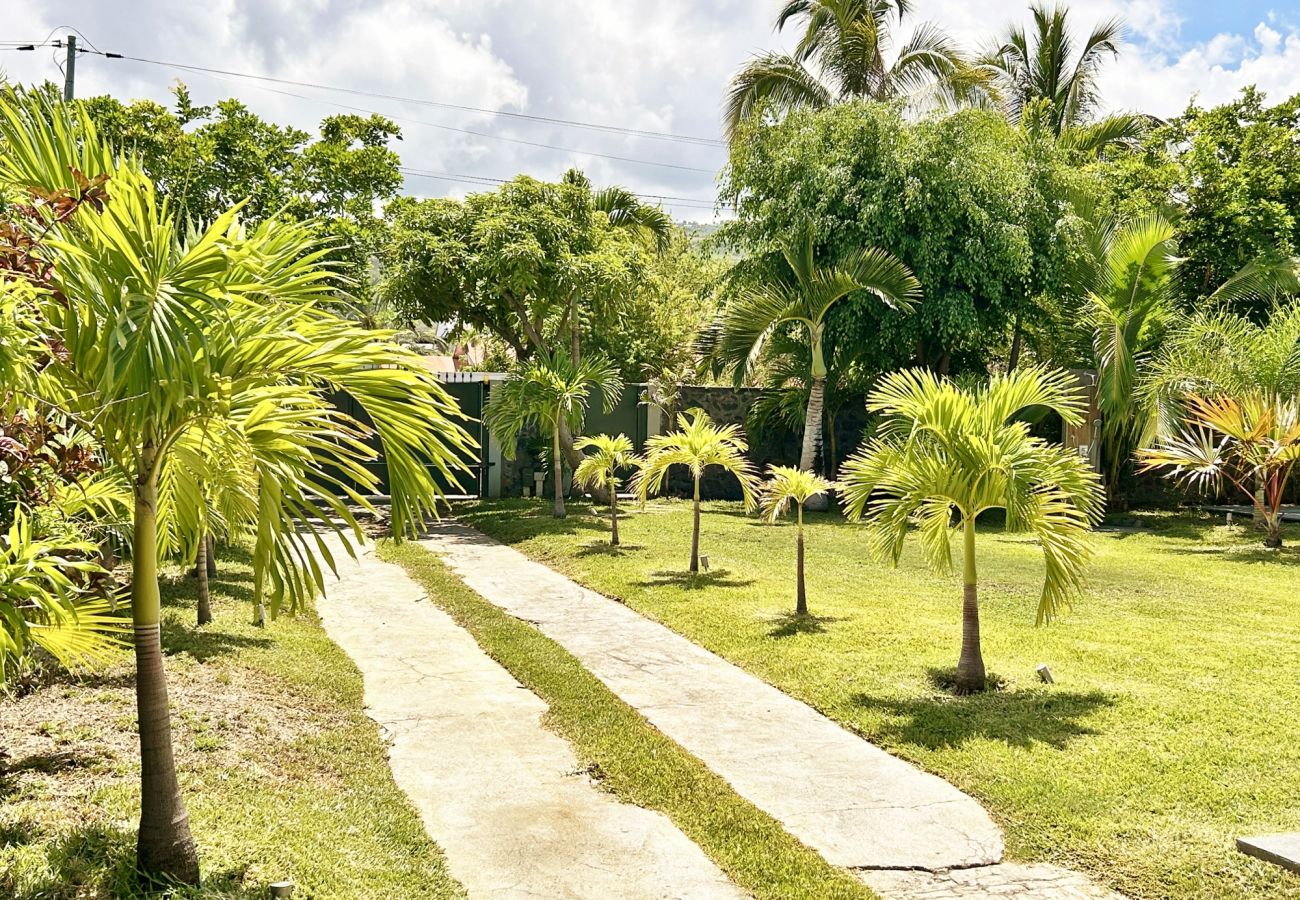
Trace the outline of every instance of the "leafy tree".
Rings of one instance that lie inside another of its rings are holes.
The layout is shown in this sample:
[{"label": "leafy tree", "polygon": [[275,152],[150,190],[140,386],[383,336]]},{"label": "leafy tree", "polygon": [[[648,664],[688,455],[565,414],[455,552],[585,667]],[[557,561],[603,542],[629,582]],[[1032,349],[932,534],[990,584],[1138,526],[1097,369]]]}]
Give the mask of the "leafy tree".
[{"label": "leafy tree", "polygon": [[738,380],[752,370],[770,336],[780,328],[792,326],[800,330],[810,347],[809,391],[799,469],[813,472],[821,442],[823,426],[823,404],[828,368],[823,345],[828,313],[836,303],[857,292],[869,294],[891,309],[909,311],[920,293],[920,286],[909,270],[889,253],[872,247],[860,250],[829,266],[817,263],[811,237],[792,238],[780,253],[784,263],[777,278],[752,286],[724,310],[720,324],[721,337],[717,350],[724,362],[736,372]]},{"label": "leafy tree", "polygon": [[1300,456],[1300,399],[1252,392],[1243,397],[1223,395],[1211,399],[1193,395],[1186,399],[1187,424],[1177,436],[1165,439],[1158,446],[1140,451],[1143,472],[1167,467],[1174,478],[1191,486],[1221,491],[1225,479],[1249,496],[1265,528],[1264,546],[1277,549],[1282,546],[1280,510],[1289,478]]},{"label": "leafy tree", "polygon": [[196,884],[199,861],[175,769],[161,644],[158,569],[160,524],[170,514],[161,487],[197,432],[218,433],[243,447],[255,464],[258,517],[254,552],[255,594],[269,590],[273,614],[282,601],[302,605],[325,581],[313,549],[332,567],[332,559],[313,529],[338,520],[359,541],[363,535],[348,501],[362,503],[378,479],[364,466],[376,453],[365,441],[373,432],[331,405],[329,392],[347,390],[366,411],[387,460],[394,535],[414,532],[440,496],[430,468],[447,475],[471,440],[457,425],[453,402],[409,353],[319,308],[335,288],[320,245],[305,226],[269,220],[252,229],[240,226],[232,209],[205,226],[185,227],[133,158],[115,159],[82,109],[9,94],[0,99],[0,132],[8,151],[0,160],[0,186],[34,198],[83,193],[107,182],[97,201],[48,220],[50,288],[34,295],[48,353],[44,359],[28,358],[30,401],[56,407],[85,426],[133,492],[131,601],[142,765],[138,865],[147,875]]},{"label": "leafy tree", "polygon": [[632,442],[622,433],[616,437],[603,434],[579,439],[575,446],[584,453],[589,450],[595,451],[585,455],[573,476],[575,482],[588,489],[600,487],[608,494],[611,529],[611,547],[620,545],[618,526],[617,491],[619,472],[639,468],[642,464],[641,458],[635,454]]},{"label": "leafy tree", "polygon": [[902,100],[921,105],[949,105],[982,97],[983,76],[967,62],[955,43],[937,26],[924,22],[893,52],[895,23],[900,25],[912,6],[909,0],[785,0],[775,22],[777,32],[796,19],[803,23],[803,32],[793,53],[763,53],[750,60],[733,78],[726,101],[726,127],[733,141],[742,124],[762,111],[780,115],[796,109],[817,109],[852,99]]},{"label": "leafy tree", "polygon": [[1018,312],[1037,317],[1037,298],[1066,296],[1066,266],[1081,249],[1083,241],[1065,189],[1075,178],[1053,147],[1027,147],[1027,137],[991,110],[965,110],[936,121],[908,122],[898,110],[885,105],[849,103],[818,112],[795,112],[780,123],[756,131],[752,140],[733,147],[723,195],[737,206],[737,219],[723,228],[721,240],[760,259],[782,245],[788,234],[806,232],[830,260],[869,246],[889,251],[911,270],[924,288],[924,298],[906,317],[859,294],[837,305],[827,318],[827,342],[860,351],[855,356],[870,373],[910,364],[930,366],[941,372],[986,371],[991,361],[1004,356]]},{"label": "leafy tree", "polygon": [[955,687],[960,694],[984,690],[986,675],[980,644],[975,523],[984,510],[1004,509],[1008,528],[1029,531],[1038,539],[1046,560],[1046,576],[1036,618],[1040,625],[1054,617],[1081,585],[1084,566],[1091,553],[1085,538],[1102,513],[1102,492],[1097,478],[1080,455],[1032,436],[1028,425],[1015,417],[1032,407],[1046,407],[1075,425],[1082,420],[1082,405],[1067,373],[1024,367],[1013,373],[995,377],[984,387],[968,391],[923,369],[887,375],[869,399],[868,408],[886,416],[878,432],[843,468],[841,480],[850,519],[866,517],[872,550],[897,565],[907,536],[915,524],[926,559],[939,572],[952,570],[951,522],[955,511],[963,537],[963,630]]},{"label": "leafy tree", "polygon": [[1100,23],[1089,33],[1076,57],[1068,6],[1032,3],[1033,31],[1014,25],[993,50],[985,54],[980,64],[993,72],[996,91],[1010,120],[1033,130],[1044,130],[1070,149],[1094,156],[1110,144],[1135,142],[1149,126],[1150,117],[1132,114],[1115,114],[1099,118],[1100,99],[1096,80],[1106,57],[1117,57],[1125,26],[1116,18]]},{"label": "leafy tree", "polygon": [[805,585],[804,540],[804,506],[817,496],[823,496],[831,489],[831,484],[819,476],[806,470],[774,465],[769,471],[769,480],[760,488],[762,512],[769,522],[774,523],[785,514],[788,507],[793,504],[796,510],[797,531],[796,536],[796,615],[806,615],[808,611]]},{"label": "leafy tree", "polygon": [[757,477],[753,466],[746,456],[749,447],[737,425],[717,426],[703,409],[693,408],[680,414],[681,428],[673,432],[653,436],[647,441],[645,464],[634,480],[634,488],[643,503],[650,493],[658,493],[669,470],[675,465],[688,466],[693,482],[693,531],[689,572],[698,574],[701,502],[700,481],[708,467],[719,467],[735,476],[739,482],[747,511],[754,505]]},{"label": "leafy tree", "polygon": [[555,518],[566,517],[562,473],[561,430],[566,429],[571,433],[579,433],[593,395],[600,399],[605,412],[610,412],[623,392],[623,382],[612,365],[600,356],[590,356],[576,362],[562,349],[552,354],[540,353],[529,363],[521,365],[521,370],[492,390],[484,414],[484,419],[508,459],[514,457],[520,432],[530,427],[545,428],[551,439]]}]

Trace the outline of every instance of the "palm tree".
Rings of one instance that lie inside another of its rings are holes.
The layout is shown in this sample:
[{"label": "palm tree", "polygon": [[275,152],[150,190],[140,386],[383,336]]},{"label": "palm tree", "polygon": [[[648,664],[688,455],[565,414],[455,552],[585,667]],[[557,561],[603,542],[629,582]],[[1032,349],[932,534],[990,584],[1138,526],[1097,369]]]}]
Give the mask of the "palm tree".
[{"label": "palm tree", "polygon": [[647,442],[645,463],[632,484],[643,504],[650,493],[659,493],[669,469],[675,465],[687,465],[693,481],[693,530],[689,572],[698,574],[701,503],[700,484],[703,475],[709,467],[720,467],[738,478],[747,511],[753,507],[757,480],[754,468],[746,456],[749,447],[737,425],[717,426],[703,409],[693,408],[681,414],[682,427],[677,431],[651,437]]},{"label": "palm tree", "polygon": [[1292,470],[1300,458],[1300,400],[1295,396],[1285,397],[1262,392],[1251,392],[1242,397],[1222,395],[1210,399],[1195,395],[1185,398],[1187,423],[1179,435],[1165,439],[1157,447],[1141,450],[1142,472],[1168,467],[1171,476],[1190,486],[1220,491],[1226,479],[1251,498],[1257,516],[1264,524],[1266,548],[1282,547],[1281,506]]},{"label": "palm tree", "polygon": [[1046,576],[1036,616],[1040,624],[1050,620],[1080,587],[1084,566],[1091,553],[1085,535],[1102,514],[1102,492],[1097,478],[1078,454],[1032,436],[1026,423],[1015,418],[1030,407],[1043,407],[1059,414],[1068,423],[1080,423],[1083,407],[1068,373],[1024,368],[992,379],[986,386],[968,391],[923,369],[889,374],[868,399],[868,409],[886,416],[877,435],[843,466],[841,482],[851,520],[867,516],[872,550],[897,564],[911,526],[917,526],[921,546],[932,567],[945,572],[952,568],[950,536],[955,511],[963,536],[963,632],[955,685],[959,694],[984,690],[986,675],[980,645],[975,526],[978,515],[989,509],[1005,509],[1007,528],[1032,532],[1038,539],[1046,560]]},{"label": "palm tree", "polygon": [[615,437],[603,434],[578,440],[575,446],[581,451],[592,450],[596,452],[586,454],[574,473],[574,481],[588,490],[598,487],[608,493],[611,528],[611,546],[619,546],[617,497],[618,475],[620,471],[640,468],[642,461],[635,453],[631,442],[623,433]]},{"label": "palm tree", "polygon": [[[363,505],[378,480],[364,465],[377,454],[364,441],[375,434],[387,460],[394,534],[412,533],[441,497],[430,468],[448,476],[472,441],[458,425],[454,404],[407,350],[320,309],[334,294],[333,276],[321,263],[328,252],[304,225],[269,222],[245,231],[232,209],[205,227],[184,228],[133,159],[118,160],[100,141],[84,110],[10,92],[0,97],[0,134],[7,151],[0,159],[0,187],[29,197],[76,196],[106,175],[108,191],[64,217],[48,213],[50,289],[39,294],[39,312],[55,351],[29,361],[35,376],[30,401],[54,406],[87,429],[132,490],[131,604],[142,766],[138,867],[149,876],[193,884],[199,880],[198,858],[176,774],[160,633],[161,608],[158,579],[160,525],[171,513],[159,488],[198,433],[215,434],[246,447],[258,470],[258,541],[254,551],[255,591],[269,588],[273,613],[284,599],[299,606],[324,586],[325,578],[314,548],[331,568],[332,558],[314,529],[339,520],[358,542],[364,536],[348,501]],[[374,430],[335,409],[328,396],[332,391],[347,391],[366,411]]]},{"label": "palm tree", "polygon": [[770,337],[784,326],[795,326],[806,336],[810,349],[809,391],[803,429],[803,439],[799,467],[805,471],[813,471],[822,439],[824,398],[828,373],[824,342],[827,315],[838,301],[858,291],[866,291],[891,308],[909,312],[920,293],[920,284],[907,267],[886,251],[872,247],[850,255],[832,266],[821,266],[816,262],[812,239],[808,235],[790,241],[782,251],[780,275],[746,291],[723,311],[716,352],[723,364],[734,369],[739,381],[752,371]]},{"label": "palm tree", "polygon": [[1071,33],[1068,7],[1032,3],[1033,30],[1028,32],[1023,26],[1013,26],[995,47],[980,60],[981,67],[993,74],[993,81],[1009,121],[1044,130],[1063,145],[1094,156],[1109,144],[1131,142],[1142,135],[1153,120],[1147,116],[1124,113],[1095,118],[1101,105],[1096,81],[1105,58],[1117,56],[1125,28],[1119,19],[1110,19],[1095,26],[1075,56],[1075,40]]},{"label": "palm tree", "polygon": [[1092,251],[1075,275],[1075,282],[1086,296],[1086,313],[1091,320],[1095,366],[1098,372],[1098,403],[1102,417],[1100,437],[1101,455],[1108,472],[1107,486],[1113,500],[1117,498],[1119,475],[1139,442],[1147,413],[1137,392],[1139,370],[1158,344],[1174,314],[1174,275],[1178,261],[1174,254],[1176,234],[1173,226],[1157,214],[1120,224],[1103,220],[1090,233]]},{"label": "palm tree", "polygon": [[733,77],[726,102],[725,117],[728,137],[734,139],[741,124],[763,110],[778,115],[799,108],[823,108],[837,102],[857,99],[910,101],[918,105],[952,105],[981,98],[987,80],[983,71],[969,64],[955,43],[941,30],[929,22],[919,25],[894,53],[894,27],[911,11],[911,0],[785,0],[774,24],[779,33],[794,19],[803,22],[803,32],[793,54],[773,52],[755,56]]},{"label": "palm tree", "polygon": [[502,447],[506,458],[514,458],[519,433],[530,426],[544,428],[549,432],[552,442],[551,454],[554,488],[554,517],[563,519],[566,514],[563,493],[561,431],[580,433],[593,394],[599,397],[604,411],[609,413],[623,392],[623,383],[615,366],[603,357],[593,355],[577,363],[564,350],[552,354],[540,353],[519,372],[493,389],[484,412],[484,420]]},{"label": "palm tree", "polygon": [[804,543],[804,506],[814,497],[826,494],[832,485],[820,476],[804,470],[782,466],[774,466],[769,469],[770,479],[761,487],[761,509],[768,521],[774,523],[783,515],[790,504],[794,504],[797,518],[796,561],[796,615],[806,615],[808,611],[805,586]]}]

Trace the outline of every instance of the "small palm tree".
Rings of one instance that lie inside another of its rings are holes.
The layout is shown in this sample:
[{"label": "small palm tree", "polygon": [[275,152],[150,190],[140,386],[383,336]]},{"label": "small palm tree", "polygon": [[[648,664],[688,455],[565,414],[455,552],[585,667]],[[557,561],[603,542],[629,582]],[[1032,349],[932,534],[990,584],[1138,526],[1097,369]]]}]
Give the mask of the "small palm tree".
[{"label": "small palm tree", "polygon": [[796,590],[796,614],[805,616],[808,612],[805,586],[804,541],[804,506],[814,497],[826,494],[832,486],[828,481],[810,472],[790,467],[774,466],[769,469],[770,479],[761,487],[761,509],[768,521],[773,523],[783,515],[790,504],[794,504],[797,519]]},{"label": "small palm tree", "polygon": [[1271,548],[1282,547],[1281,506],[1290,476],[1300,457],[1300,398],[1254,393],[1241,398],[1226,396],[1204,398],[1193,395],[1186,400],[1188,424],[1178,436],[1164,440],[1159,446],[1139,452],[1143,472],[1168,467],[1171,476],[1191,486],[1219,491],[1226,479],[1250,497],[1265,531],[1264,545]]},{"label": "small palm tree", "polygon": [[682,428],[677,431],[652,437],[648,440],[645,464],[632,483],[643,504],[650,493],[658,493],[670,468],[675,465],[686,465],[690,471],[693,482],[693,531],[689,572],[698,574],[701,503],[700,490],[701,477],[709,467],[718,467],[735,475],[739,482],[747,511],[753,508],[757,481],[755,469],[746,456],[748,446],[740,429],[735,425],[717,426],[702,408],[693,408],[681,414]]},{"label": "small palm tree", "polygon": [[778,114],[800,108],[822,108],[837,102],[855,99],[910,101],[920,106],[949,105],[983,100],[988,79],[986,71],[971,65],[954,42],[941,30],[929,22],[919,25],[894,53],[895,23],[901,24],[912,4],[907,0],[785,0],[776,19],[777,32],[797,18],[806,24],[793,54],[770,52],[753,57],[733,78],[726,103],[727,134],[733,138],[742,123],[764,108]]},{"label": "small palm tree", "polygon": [[1038,539],[1046,560],[1046,576],[1036,618],[1040,624],[1050,620],[1079,588],[1090,551],[1085,536],[1102,513],[1102,492],[1097,478],[1080,455],[1032,436],[1027,424],[1014,418],[1032,406],[1056,411],[1068,424],[1081,422],[1083,407],[1068,373],[1029,368],[993,378],[987,386],[970,391],[921,369],[889,374],[868,399],[868,409],[886,416],[879,433],[845,464],[841,479],[850,519],[866,517],[873,551],[897,564],[910,528],[918,527],[920,544],[932,566],[941,572],[951,569],[950,531],[954,511],[963,534],[963,632],[955,688],[960,694],[984,690],[986,676],[980,645],[975,519],[987,509],[1005,509],[1008,528],[1031,531]]},{"label": "small palm tree", "polygon": [[595,450],[587,454],[574,472],[574,481],[586,489],[600,488],[608,492],[611,526],[611,546],[619,546],[617,498],[618,472],[630,469],[639,469],[643,462],[635,453],[631,442],[623,433],[615,437],[604,434],[580,439],[575,445],[580,451]]},{"label": "small palm tree", "polygon": [[551,354],[541,354],[513,376],[493,389],[484,413],[484,420],[501,445],[506,458],[514,458],[518,433],[530,426],[545,428],[550,434],[554,489],[554,517],[563,519],[566,515],[563,493],[561,431],[580,433],[593,394],[599,397],[605,412],[609,412],[618,401],[623,391],[623,382],[615,366],[605,358],[594,355],[577,362],[564,350]]},{"label": "small palm tree", "polygon": [[1149,116],[1121,113],[1095,118],[1101,104],[1096,81],[1104,60],[1117,56],[1125,26],[1116,18],[1095,25],[1076,56],[1067,7],[1032,4],[1033,31],[1018,26],[1011,28],[995,48],[980,60],[981,68],[993,74],[993,83],[1009,120],[1033,128],[1044,128],[1062,145],[1094,156],[1110,144],[1132,142],[1143,134],[1153,120]]},{"label": "small palm tree", "polygon": [[833,266],[818,266],[810,235],[793,240],[782,250],[782,273],[777,279],[750,289],[723,312],[716,353],[723,364],[734,368],[739,381],[752,370],[770,337],[783,326],[795,326],[806,336],[810,349],[809,391],[799,468],[812,472],[822,440],[825,389],[828,370],[823,344],[827,317],[834,304],[857,291],[866,291],[891,308],[908,311],[920,294],[920,284],[908,268],[887,251],[870,247],[849,256]]}]

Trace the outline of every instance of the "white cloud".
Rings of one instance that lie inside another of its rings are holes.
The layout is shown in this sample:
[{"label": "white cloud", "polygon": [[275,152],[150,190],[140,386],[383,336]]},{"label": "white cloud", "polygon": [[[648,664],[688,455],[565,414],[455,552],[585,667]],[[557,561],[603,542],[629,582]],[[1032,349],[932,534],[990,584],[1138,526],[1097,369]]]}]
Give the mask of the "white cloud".
[{"label": "white cloud", "polygon": [[[0,0],[5,7],[0,40],[39,40],[57,24],[73,24],[99,47],[136,56],[501,110],[718,138],[721,102],[729,76],[754,52],[791,44],[791,35],[772,35],[777,0],[291,0],[210,0],[202,4],[157,0],[121,0],[114,2]],[[494,116],[236,80],[218,80],[196,73],[183,75],[199,102],[237,94],[262,115],[309,129],[341,105],[374,109],[400,118],[406,137],[398,148],[409,167],[506,179],[521,170],[550,179],[577,163],[598,183],[619,182],[646,193],[711,199],[723,152],[714,148],[502,119]],[[1284,16],[1240,23],[1238,28],[1195,45],[1183,41],[1179,0],[1095,0],[1071,10],[1081,29],[1115,15],[1129,22],[1130,40],[1119,60],[1102,71],[1103,95],[1110,107],[1176,115],[1196,92],[1203,103],[1223,102],[1248,84],[1257,84],[1277,101],[1300,90],[1300,33]],[[935,20],[968,46],[983,46],[1013,21],[1027,20],[1026,5],[1014,0],[917,0],[913,21]],[[78,64],[78,91],[168,100],[168,88],[179,73],[166,68],[85,55]],[[0,63],[15,80],[61,79],[49,52],[4,52]],[[435,128],[412,120],[587,151],[568,153]],[[462,194],[471,186],[411,178],[410,190],[430,194]],[[592,152],[704,169],[697,172],[601,158]],[[676,208],[682,218],[708,218],[704,211]]]}]

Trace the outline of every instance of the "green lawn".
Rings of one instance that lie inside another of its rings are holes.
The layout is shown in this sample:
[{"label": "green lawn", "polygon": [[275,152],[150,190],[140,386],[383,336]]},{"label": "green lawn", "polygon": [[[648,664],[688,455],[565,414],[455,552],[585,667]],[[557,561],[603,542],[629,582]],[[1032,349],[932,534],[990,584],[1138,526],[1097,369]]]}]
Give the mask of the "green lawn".
[{"label": "green lawn", "polygon": [[[815,706],[870,739],[940,775],[984,801],[1006,832],[1009,858],[1072,866],[1133,897],[1300,897],[1300,878],[1239,855],[1232,847],[1236,835],[1300,829],[1300,551],[1265,552],[1251,532],[1189,517],[1142,516],[1150,531],[1098,534],[1087,595],[1066,618],[1041,629],[1032,624],[1043,572],[1040,554],[1029,538],[984,527],[979,539],[985,661],[1004,684],[995,694],[953,698],[934,683],[957,661],[961,596],[957,578],[930,574],[912,544],[897,571],[867,558],[859,530],[830,515],[810,516],[808,547],[810,620],[793,618],[793,528],[760,524],[730,504],[706,504],[701,550],[712,558],[709,574],[688,577],[690,505],[664,500],[625,517],[620,551],[608,549],[603,511],[575,504],[568,519],[556,522],[534,501],[503,501],[458,507],[461,519],[660,621]],[[1044,661],[1053,668],[1055,685],[1038,684],[1033,668]],[[1289,528],[1287,542],[1300,541],[1300,528]]]},{"label": "green lawn", "polygon": [[623,801],[664,813],[739,885],[759,900],[845,900],[874,897],[872,891],[845,870],[833,867],[792,837],[773,819],[736,794],[729,785],[614,695],[563,648],[530,625],[510,616],[468,588],[429,551],[407,542],[401,546],[381,545],[380,556],[400,564],[428,591],[428,596],[474,636],[479,645],[549,706],[545,724],[571,742],[579,759],[593,776]]},{"label": "green lawn", "polygon": [[[280,619],[264,630],[248,625],[251,575],[245,561],[226,559],[212,588],[216,621],[200,630],[194,627],[194,582],[181,578],[164,584],[164,636],[178,765],[204,873],[204,887],[176,896],[264,898],[270,881],[290,879],[300,887],[296,896],[323,898],[436,898],[464,896],[410,804],[394,784],[375,724],[363,715],[361,675],[311,616]],[[129,653],[124,651],[121,662],[109,671],[83,680],[65,676],[17,700],[0,698],[0,896],[28,899],[134,897],[134,828],[138,815],[138,751]]]}]

